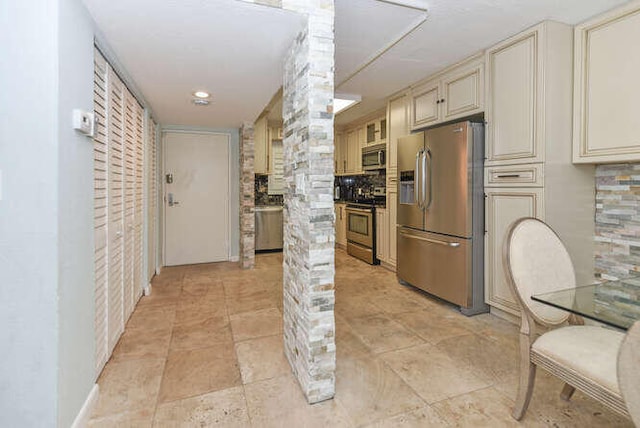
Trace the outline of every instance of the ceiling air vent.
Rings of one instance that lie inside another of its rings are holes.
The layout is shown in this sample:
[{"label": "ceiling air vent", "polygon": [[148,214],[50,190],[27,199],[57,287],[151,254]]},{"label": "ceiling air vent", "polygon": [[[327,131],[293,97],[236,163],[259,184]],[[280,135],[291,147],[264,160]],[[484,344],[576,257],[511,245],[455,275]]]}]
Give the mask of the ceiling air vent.
[{"label": "ceiling air vent", "polygon": [[210,101],[205,99],[193,99],[192,102],[197,106],[206,106],[210,104]]}]

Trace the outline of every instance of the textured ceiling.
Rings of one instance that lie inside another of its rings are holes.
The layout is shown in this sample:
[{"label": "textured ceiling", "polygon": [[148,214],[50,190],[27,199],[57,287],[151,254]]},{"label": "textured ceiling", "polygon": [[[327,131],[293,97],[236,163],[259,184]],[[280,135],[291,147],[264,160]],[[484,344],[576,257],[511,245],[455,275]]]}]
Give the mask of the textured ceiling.
[{"label": "textured ceiling", "polygon": [[[214,127],[238,127],[243,120],[255,120],[281,85],[283,56],[303,23],[303,18],[294,13],[234,0],[84,0],[110,46],[142,92],[162,124]],[[336,123],[343,124],[383,107],[385,97],[441,69],[545,19],[574,24],[625,2],[626,0],[336,0],[336,92],[359,94],[364,101],[337,116]],[[426,20],[413,32],[354,76],[355,72],[424,17],[424,11],[400,6],[395,2],[425,5],[428,10]],[[190,101],[190,93],[201,88],[212,92],[213,99],[209,108],[195,107]]]},{"label": "textured ceiling", "polygon": [[[157,120],[163,124],[208,127],[239,127],[243,120],[254,120],[282,84],[283,59],[295,36],[302,27],[304,20],[299,14],[232,0],[83,0],[119,61],[130,75],[152,108]],[[197,107],[191,101],[191,93],[198,89],[207,90],[213,95],[209,107]]]}]

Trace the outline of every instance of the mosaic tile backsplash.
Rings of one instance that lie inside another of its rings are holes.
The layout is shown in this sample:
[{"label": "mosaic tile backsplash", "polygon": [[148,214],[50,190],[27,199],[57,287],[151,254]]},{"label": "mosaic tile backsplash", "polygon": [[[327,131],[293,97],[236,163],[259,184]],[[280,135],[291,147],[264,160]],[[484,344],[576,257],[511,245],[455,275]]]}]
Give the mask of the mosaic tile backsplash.
[{"label": "mosaic tile backsplash", "polygon": [[599,165],[596,169],[595,267],[596,274],[606,279],[623,277],[634,272],[640,272],[640,164],[614,164],[610,165]]},{"label": "mosaic tile backsplash", "polygon": [[283,195],[268,195],[268,175],[255,175],[255,206],[276,205],[283,206]]}]

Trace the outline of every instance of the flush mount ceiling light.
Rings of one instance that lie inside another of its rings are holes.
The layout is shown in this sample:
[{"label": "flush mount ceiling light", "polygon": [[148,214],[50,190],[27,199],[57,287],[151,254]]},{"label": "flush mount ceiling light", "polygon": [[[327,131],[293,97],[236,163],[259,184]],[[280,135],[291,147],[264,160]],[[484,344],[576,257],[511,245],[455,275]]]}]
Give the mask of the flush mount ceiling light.
[{"label": "flush mount ceiling light", "polygon": [[352,94],[335,94],[334,99],[333,107],[334,115],[351,107],[357,104],[361,101],[361,96]]},{"label": "flush mount ceiling light", "polygon": [[194,96],[201,99],[205,99],[210,97],[210,95],[208,92],[204,91],[197,91],[193,93]]}]

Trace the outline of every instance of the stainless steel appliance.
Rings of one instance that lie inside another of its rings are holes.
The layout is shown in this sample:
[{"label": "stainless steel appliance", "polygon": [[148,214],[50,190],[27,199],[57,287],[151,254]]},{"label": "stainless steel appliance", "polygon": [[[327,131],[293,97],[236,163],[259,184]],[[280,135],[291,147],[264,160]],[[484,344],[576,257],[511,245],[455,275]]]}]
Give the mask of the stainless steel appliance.
[{"label": "stainless steel appliance", "polygon": [[461,307],[461,312],[470,315],[487,311],[488,307],[484,302],[483,256],[484,244],[484,204],[483,181],[484,132],[482,123],[461,122],[435,128],[398,139],[398,166],[399,174],[397,226],[397,276],[401,280]]},{"label": "stainless steel appliance", "polygon": [[346,210],[347,220],[346,218],[347,232],[347,253],[364,261],[370,264],[378,264],[379,262],[376,256],[375,217],[375,207],[371,204],[347,204]]},{"label": "stainless steel appliance", "polygon": [[382,169],[386,168],[386,144],[378,144],[362,148],[362,169],[366,171],[371,170],[375,170]]},{"label": "stainless steel appliance", "polygon": [[255,210],[255,250],[277,250],[283,248],[283,206],[257,206]]}]

